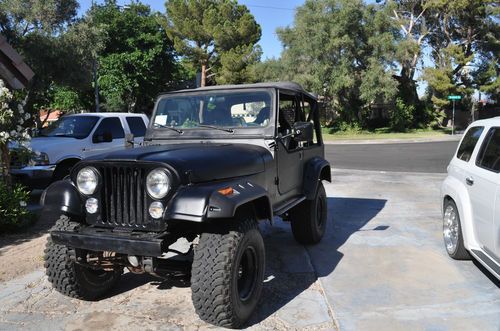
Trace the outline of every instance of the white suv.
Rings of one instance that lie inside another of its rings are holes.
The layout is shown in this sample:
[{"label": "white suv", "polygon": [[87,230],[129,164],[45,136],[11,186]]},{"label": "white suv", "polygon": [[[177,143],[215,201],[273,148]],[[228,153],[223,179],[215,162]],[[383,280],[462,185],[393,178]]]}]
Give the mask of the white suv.
[{"label": "white suv", "polygon": [[455,155],[448,166],[448,175],[441,187],[443,222],[443,235],[447,252],[453,259],[469,259],[471,255],[475,258],[497,277],[500,279],[500,117],[477,121],[471,124],[464,135]]},{"label": "white suv", "polygon": [[11,172],[15,180],[33,189],[42,189],[55,180],[61,179],[68,175],[70,170],[79,160],[93,155],[124,148],[126,135],[133,135],[134,143],[142,143],[149,121],[146,115],[127,113],[85,113],[64,116],[47,128],[41,130],[39,136],[31,140],[30,145],[33,152],[31,159],[26,165],[24,161],[13,162]]}]

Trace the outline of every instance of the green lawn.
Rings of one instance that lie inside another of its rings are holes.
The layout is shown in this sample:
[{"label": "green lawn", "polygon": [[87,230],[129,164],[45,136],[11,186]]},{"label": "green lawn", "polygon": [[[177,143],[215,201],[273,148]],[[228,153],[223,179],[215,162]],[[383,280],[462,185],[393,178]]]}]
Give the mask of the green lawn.
[{"label": "green lawn", "polygon": [[392,132],[387,128],[380,128],[373,131],[367,131],[365,130],[357,132],[350,131],[342,132],[337,132],[331,135],[328,128],[323,128],[322,131],[324,140],[361,140],[384,139],[405,139],[430,138],[448,136],[451,134],[451,129],[440,129],[436,130],[430,129],[413,129],[406,132]]}]

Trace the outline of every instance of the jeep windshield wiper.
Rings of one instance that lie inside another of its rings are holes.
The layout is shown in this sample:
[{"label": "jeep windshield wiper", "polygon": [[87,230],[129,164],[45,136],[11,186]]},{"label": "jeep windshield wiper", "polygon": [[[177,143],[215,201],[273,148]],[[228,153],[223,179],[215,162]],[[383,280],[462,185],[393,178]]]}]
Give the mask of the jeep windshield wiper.
[{"label": "jeep windshield wiper", "polygon": [[176,128],[161,124],[157,123],[154,123],[154,126],[157,127],[169,129],[178,133],[181,134],[183,133],[183,131],[179,129],[176,129]]},{"label": "jeep windshield wiper", "polygon": [[234,131],[234,129],[230,128],[224,128],[212,125],[199,124],[195,126],[198,127],[209,128],[221,130],[226,132],[233,133]]}]

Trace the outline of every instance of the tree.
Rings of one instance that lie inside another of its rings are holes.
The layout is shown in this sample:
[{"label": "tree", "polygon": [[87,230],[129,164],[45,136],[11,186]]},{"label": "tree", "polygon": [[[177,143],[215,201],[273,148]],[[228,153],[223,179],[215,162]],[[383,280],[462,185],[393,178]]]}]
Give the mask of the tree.
[{"label": "tree", "polygon": [[[75,0],[48,0],[44,1],[28,0],[1,0],[0,5],[0,32],[6,37],[8,42],[22,55],[25,61],[34,71],[35,75],[26,91],[25,110],[31,112],[50,103],[50,87],[54,85],[64,85],[81,84],[82,78],[78,59],[73,52],[73,48],[59,37],[74,20],[79,3]],[[72,74],[68,76],[68,68],[72,68]]]},{"label": "tree", "polygon": [[134,111],[149,112],[158,93],[171,89],[177,76],[179,70],[174,58],[174,50],[169,40],[164,38],[165,32],[158,22],[158,14],[152,13],[149,6],[136,2],[132,3],[124,8],[118,6],[115,0],[107,0],[101,5],[97,5],[91,8],[84,18],[75,28],[79,27],[80,31],[75,32],[76,37],[80,35],[86,36],[86,41],[80,48],[91,49],[96,44],[95,54],[90,56],[87,60],[87,66],[93,71],[93,67],[97,61],[97,79],[100,93],[104,99],[104,106],[107,111]]},{"label": "tree", "polygon": [[395,52],[395,30],[387,15],[380,6],[366,5],[360,0],[355,1],[339,0],[307,0],[305,4],[297,9],[293,26],[277,30],[278,35],[284,47],[282,60],[291,77],[313,92],[324,95],[336,104],[342,120],[350,122],[358,122],[363,120],[363,105],[375,102],[392,100],[397,92],[397,82],[392,78]]},{"label": "tree", "polygon": [[207,74],[216,75],[215,80],[227,83],[235,83],[247,80],[247,67],[257,61],[260,57],[260,49],[255,46],[261,36],[261,29],[245,5],[239,5],[236,1],[230,0],[167,0],[166,5],[166,16],[161,21],[170,39],[174,41],[174,46],[178,53],[186,57],[194,66],[198,67],[201,73],[201,86],[206,86]]},{"label": "tree", "polygon": [[436,0],[432,1],[433,16],[429,23],[431,27],[429,38],[429,45],[431,49],[431,53],[435,66],[425,69],[425,77],[432,89],[432,100],[437,108],[442,109],[449,105],[447,94],[456,93],[471,96],[475,88],[494,94],[498,91],[498,43],[499,34],[497,3],[493,1],[481,0],[461,0],[457,1],[445,0]]}]

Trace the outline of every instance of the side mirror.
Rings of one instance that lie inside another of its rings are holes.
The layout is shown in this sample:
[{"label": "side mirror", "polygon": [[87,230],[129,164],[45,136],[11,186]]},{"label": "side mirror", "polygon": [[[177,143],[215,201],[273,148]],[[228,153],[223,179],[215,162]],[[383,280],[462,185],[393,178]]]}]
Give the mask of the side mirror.
[{"label": "side mirror", "polygon": [[314,128],[313,123],[309,122],[295,122],[293,126],[294,134],[294,139],[299,142],[308,142],[313,141],[314,137]]},{"label": "side mirror", "polygon": [[94,135],[92,139],[93,143],[99,143],[108,142],[112,142],[113,140],[111,132],[105,132],[103,133]]},{"label": "side mirror", "polygon": [[125,148],[130,148],[134,147],[135,142],[134,141],[134,135],[131,133],[125,135]]}]

